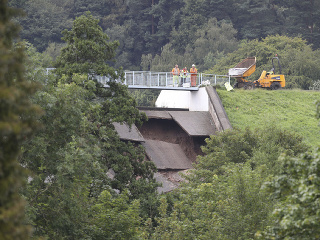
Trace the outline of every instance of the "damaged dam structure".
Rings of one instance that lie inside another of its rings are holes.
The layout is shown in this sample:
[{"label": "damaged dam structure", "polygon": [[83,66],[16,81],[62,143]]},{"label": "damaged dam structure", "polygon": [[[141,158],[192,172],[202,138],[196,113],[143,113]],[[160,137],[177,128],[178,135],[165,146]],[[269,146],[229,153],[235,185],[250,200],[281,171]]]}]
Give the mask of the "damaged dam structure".
[{"label": "damaged dam structure", "polygon": [[215,88],[210,85],[205,87],[200,87],[198,91],[162,90],[156,102],[156,108],[140,108],[140,110],[146,114],[149,120],[140,127],[134,126],[130,127],[124,124],[114,123],[115,128],[122,140],[136,142],[144,147],[146,154],[146,158],[154,163],[159,171],[154,177],[163,184],[158,190],[160,192],[167,192],[177,187],[182,178],[178,173],[192,169],[198,155],[202,155],[201,146],[205,144],[204,140],[210,136],[222,131],[233,128],[232,127]]}]

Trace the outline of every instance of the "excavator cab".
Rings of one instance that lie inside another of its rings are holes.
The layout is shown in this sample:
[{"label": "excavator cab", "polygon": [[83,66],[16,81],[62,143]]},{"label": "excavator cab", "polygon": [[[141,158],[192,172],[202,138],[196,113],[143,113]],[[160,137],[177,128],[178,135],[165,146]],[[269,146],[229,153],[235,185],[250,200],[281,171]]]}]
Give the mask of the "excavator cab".
[{"label": "excavator cab", "polygon": [[270,69],[269,73],[268,71],[266,75],[269,76],[267,75],[274,74],[274,68],[273,68],[271,69]]},{"label": "excavator cab", "polygon": [[[263,71],[259,79],[254,82],[257,87],[270,88],[268,89],[276,90],[280,89],[283,87],[285,87],[285,78],[283,74],[281,74],[281,67],[280,62],[278,57],[273,57],[272,59],[272,63],[273,67],[269,72]],[[275,58],[278,62],[278,66],[279,74],[276,74],[275,71],[275,66],[274,62]]]}]

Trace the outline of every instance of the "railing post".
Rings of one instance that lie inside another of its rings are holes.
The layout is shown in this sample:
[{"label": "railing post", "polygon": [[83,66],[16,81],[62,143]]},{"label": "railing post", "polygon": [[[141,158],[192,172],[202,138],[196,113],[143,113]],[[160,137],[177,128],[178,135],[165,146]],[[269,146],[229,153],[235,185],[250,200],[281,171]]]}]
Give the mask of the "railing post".
[{"label": "railing post", "polygon": [[216,78],[216,74],[215,77],[215,85],[217,85]]},{"label": "railing post", "polygon": [[152,85],[152,75],[150,70],[150,88]]},{"label": "railing post", "polygon": [[166,71],[166,88],[168,85],[167,74],[168,74]]},{"label": "railing post", "polygon": [[126,71],[125,74],[124,78],[125,78],[124,84],[127,85],[126,76]]},{"label": "railing post", "polygon": [[135,75],[133,70],[132,74],[133,78],[133,87],[135,84]]},{"label": "railing post", "polygon": [[158,88],[160,85],[160,74],[158,72]]},{"label": "railing post", "polygon": [[[144,76],[143,72],[141,72],[140,77],[140,83],[141,81],[143,86],[144,84],[143,85],[144,82]],[[138,83],[137,85],[139,85]],[[147,84],[146,85],[147,87]]]}]

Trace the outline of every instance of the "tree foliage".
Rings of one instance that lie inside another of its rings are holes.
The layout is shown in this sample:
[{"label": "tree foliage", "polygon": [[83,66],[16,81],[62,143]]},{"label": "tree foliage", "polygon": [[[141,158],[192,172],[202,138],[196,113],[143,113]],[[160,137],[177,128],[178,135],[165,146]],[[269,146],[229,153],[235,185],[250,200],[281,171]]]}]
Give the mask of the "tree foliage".
[{"label": "tree foliage", "polygon": [[137,230],[141,223],[141,219],[139,215],[139,201],[134,201],[130,203],[127,191],[122,194],[117,198],[113,198],[111,194],[107,191],[103,191],[100,196],[96,204],[92,207],[93,215],[93,239],[138,239],[139,233]]},{"label": "tree foliage", "polygon": [[239,164],[226,167],[226,174],[218,176],[214,175],[209,183],[203,182],[195,185],[191,183],[179,189],[170,196],[168,200],[164,199],[160,207],[160,216],[156,218],[158,225],[148,239],[248,239],[252,239],[256,231],[265,227],[270,221],[269,217],[273,204],[268,197],[267,193],[261,190],[261,182],[263,173],[251,169],[250,164]]},{"label": "tree foliage", "polygon": [[108,37],[102,30],[98,24],[99,20],[95,19],[88,11],[86,14],[76,18],[70,31],[66,30],[62,32],[64,36],[62,39],[68,44],[61,50],[61,54],[58,58],[55,66],[60,77],[63,74],[70,76],[75,73],[88,74],[95,74],[105,76],[111,75],[109,76],[116,79],[115,70],[106,63],[114,58],[115,54],[115,50],[118,45],[118,42],[108,42]]},{"label": "tree foliage", "polygon": [[178,189],[169,194],[163,199],[159,210],[160,216],[156,218],[157,225],[152,231],[147,223],[144,229],[145,239],[253,239],[257,231],[261,231],[273,224],[272,210],[276,202],[270,196],[268,192],[261,188],[264,182],[268,180],[282,169],[277,160],[281,153],[285,152],[291,156],[297,156],[308,149],[299,136],[279,129],[264,128],[255,131],[249,130],[231,130],[223,132],[206,140],[207,145],[203,147],[204,155],[197,158],[198,163],[194,165],[195,169],[184,176],[188,181]]},{"label": "tree foliage", "polygon": [[19,26],[13,20],[14,16],[19,16],[21,12],[7,6],[7,1],[0,1],[0,50],[1,54],[0,59],[0,152],[0,232],[0,238],[6,240],[21,239],[28,239],[30,232],[30,228],[24,224],[24,203],[19,194],[19,190],[23,183],[23,180],[26,175],[25,169],[17,162],[20,155],[20,149],[23,141],[30,137],[33,131],[37,126],[35,119],[36,115],[41,113],[39,108],[30,102],[29,97],[36,91],[36,86],[33,82],[27,81],[24,75],[24,62],[25,58],[23,44],[13,42],[18,40]]},{"label": "tree foliage", "polygon": [[275,174],[279,168],[277,160],[282,152],[286,152],[290,155],[295,156],[306,151],[308,147],[302,140],[300,136],[289,132],[288,131],[272,127],[267,127],[253,131],[249,129],[226,131],[221,134],[211,136],[206,142],[207,144],[202,149],[205,154],[206,155],[198,157],[198,163],[195,167],[196,171],[195,170],[196,175],[199,174],[195,179],[201,179],[201,181],[206,181],[207,177],[209,179],[215,174],[223,174],[224,170],[223,166],[232,163],[244,163],[249,162],[253,168],[256,168],[265,165],[271,175]]},{"label": "tree foliage", "polygon": [[[158,185],[153,177],[156,168],[152,162],[145,161],[143,148],[132,143],[121,141],[113,126],[114,122],[133,124],[139,124],[145,119],[145,115],[139,113],[134,100],[129,94],[127,87],[113,80],[120,77],[113,68],[108,66],[105,62],[112,60],[115,44],[107,44],[105,35],[91,14],[87,13],[75,20],[73,30],[65,32],[67,44],[57,62],[57,74],[51,74],[42,80],[43,88],[34,95],[33,101],[41,106],[46,112],[38,121],[44,126],[31,141],[27,141],[23,147],[23,156],[20,163],[30,169],[32,174],[27,186],[23,193],[28,202],[28,220],[34,227],[34,236],[41,236],[53,239],[66,239],[133,238],[137,234],[134,230],[140,221],[140,217],[152,216],[156,210],[153,204],[156,198],[156,189]],[[104,89],[91,77],[92,73],[99,74],[110,74],[109,88]],[[99,51],[106,46],[106,51],[95,57],[91,54],[95,51]],[[103,221],[106,217],[118,222],[111,224]],[[88,46],[91,51],[87,51],[84,46]],[[38,55],[33,55],[36,62]],[[71,49],[77,50],[72,53]]]},{"label": "tree foliage", "polygon": [[[114,98],[108,97],[105,104],[95,100],[95,95],[85,75],[74,75],[71,82],[67,77],[58,80],[49,78],[42,91],[38,91],[34,99],[46,112],[39,120],[44,127],[32,140],[25,143],[21,163],[32,171],[32,179],[23,193],[28,201],[28,213],[29,221],[35,228],[34,236],[45,236],[55,239],[65,238],[70,239],[91,237],[95,234],[110,234],[110,227],[93,222],[96,217],[92,212],[96,207],[99,197],[104,191],[108,191],[112,196],[108,201],[117,203],[122,194],[128,191],[127,197],[130,201],[141,198],[141,205],[135,204],[134,210],[139,206],[139,215],[149,214],[145,209],[148,205],[148,200],[155,196],[156,184],[153,178],[154,166],[151,162],[145,162],[142,150],[129,143],[121,142],[111,123],[116,120],[121,121],[134,121],[138,116],[123,116],[124,112],[130,114],[130,101],[121,105],[125,92],[119,92],[120,97],[113,93]],[[119,214],[124,211],[122,206],[117,213],[115,209],[114,214]],[[90,227],[96,228],[97,232],[90,233]],[[117,224],[112,230],[121,229]],[[97,215],[101,211],[108,211],[100,207]],[[123,218],[132,218],[124,213]],[[137,224],[136,219],[131,224]],[[126,234],[126,228],[121,233]],[[117,190],[121,195],[117,196]]]},{"label": "tree foliage", "polygon": [[26,17],[20,18],[20,22],[23,27],[21,34],[21,37],[36,46],[38,51],[43,52],[48,46],[51,42],[61,43],[61,31],[66,28],[70,28],[72,20],[68,16],[65,11],[64,4],[57,1],[32,0],[30,1],[25,1],[24,3],[16,4],[20,7],[23,8],[27,15]]},{"label": "tree foliage", "polygon": [[[216,18],[210,18],[204,28],[196,29],[192,33],[194,40],[189,42],[180,50],[176,47],[174,43],[170,43],[164,46],[162,49],[161,55],[157,55],[149,61],[144,54],[142,57],[142,65],[150,66],[150,69],[156,71],[170,71],[175,64],[177,64],[182,67],[190,68],[192,64],[196,63],[199,70],[204,70],[212,67],[215,63],[215,59],[222,55],[232,52],[238,47],[238,42],[235,37],[236,31],[231,24],[224,22],[218,22]],[[180,38],[176,41],[182,41]],[[181,35],[177,31],[177,35]],[[146,64],[146,60],[150,62]]]},{"label": "tree foliage", "polygon": [[279,200],[279,204],[275,208],[273,212],[275,219],[275,224],[272,226],[264,233],[259,232],[257,235],[264,239],[317,239],[320,237],[319,226],[319,183],[319,171],[320,167],[319,162],[319,151],[315,151],[314,153],[305,153],[298,157],[283,156],[280,160],[284,170],[271,181],[266,183],[266,186],[275,198]]}]

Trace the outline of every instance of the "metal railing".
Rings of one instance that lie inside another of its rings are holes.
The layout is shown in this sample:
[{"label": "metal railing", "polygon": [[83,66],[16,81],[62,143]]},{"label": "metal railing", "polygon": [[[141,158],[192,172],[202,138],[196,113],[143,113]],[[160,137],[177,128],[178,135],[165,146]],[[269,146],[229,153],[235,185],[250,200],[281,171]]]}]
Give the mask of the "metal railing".
[{"label": "metal railing", "polygon": [[[162,72],[140,71],[125,71],[124,82],[118,79],[117,81],[122,83],[126,85],[130,88],[155,88],[159,89],[172,88],[192,88],[190,85],[190,79],[191,75],[192,74],[188,73],[187,77],[183,79],[179,76],[178,80],[180,84],[174,83],[173,76],[171,72]],[[196,76],[196,88],[202,85],[224,85],[224,83],[229,82],[230,84],[230,76],[224,75],[208,74],[198,73]],[[94,78],[103,85],[107,88],[110,78],[106,76],[95,75]],[[47,68],[47,74],[55,68]]]},{"label": "metal railing", "polygon": [[[129,88],[162,88],[179,87],[173,80],[173,76],[171,72],[161,72],[139,71],[125,71],[125,78],[123,84],[128,85]],[[198,87],[202,85],[222,85],[227,82],[231,83],[230,82],[230,77],[226,75],[222,75],[208,74],[198,73],[196,76],[196,86]],[[180,87],[189,87],[190,79],[191,75],[189,73],[186,78],[181,78],[180,75],[178,79]],[[110,79],[104,76],[95,76],[96,80],[106,86]]]},{"label": "metal railing", "polygon": [[200,76],[201,80],[201,84],[199,85],[204,85],[208,84],[213,85],[223,85],[227,82],[230,83],[230,76],[226,75],[207,74],[202,74],[201,72]]}]

